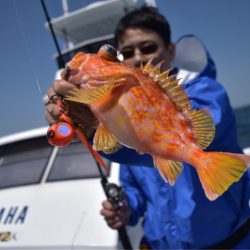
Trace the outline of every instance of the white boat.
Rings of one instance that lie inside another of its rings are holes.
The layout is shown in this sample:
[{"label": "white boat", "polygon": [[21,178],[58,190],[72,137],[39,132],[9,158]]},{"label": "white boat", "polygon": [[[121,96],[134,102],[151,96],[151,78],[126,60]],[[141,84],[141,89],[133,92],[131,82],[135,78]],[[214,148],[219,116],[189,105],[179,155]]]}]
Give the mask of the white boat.
[{"label": "white boat", "polygon": [[[106,198],[100,182],[100,175],[94,160],[81,143],[75,142],[66,147],[60,148],[49,145],[47,141],[47,127],[44,127],[7,136],[0,138],[1,165],[0,170],[0,248],[13,249],[121,249],[116,230],[109,229],[99,212],[101,208],[101,202]],[[113,183],[118,183],[119,165],[105,161],[112,168],[108,180]],[[135,248],[138,243],[140,230],[130,228],[128,231]]]}]

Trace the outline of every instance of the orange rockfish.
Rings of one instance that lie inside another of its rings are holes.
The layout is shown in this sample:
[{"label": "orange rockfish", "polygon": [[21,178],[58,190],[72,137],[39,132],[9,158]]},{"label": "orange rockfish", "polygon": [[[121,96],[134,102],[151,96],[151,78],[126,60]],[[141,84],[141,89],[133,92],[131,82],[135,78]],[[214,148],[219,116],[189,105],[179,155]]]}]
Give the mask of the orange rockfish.
[{"label": "orange rockfish", "polygon": [[107,153],[112,153],[122,145],[133,148],[140,153],[146,152],[152,155],[155,166],[159,171],[164,180],[173,185],[183,168],[183,162],[190,163],[197,171],[206,195],[210,200],[214,200],[228,189],[231,184],[238,181],[246,170],[250,162],[250,157],[242,154],[237,154],[217,152],[206,152],[202,151],[214,140],[215,127],[211,116],[203,110],[193,110],[187,95],[174,77],[168,75],[168,71],[160,73],[160,64],[154,66],[149,62],[140,68],[135,68],[118,61],[113,47],[106,45],[101,48],[97,54],[87,54],[80,52],[69,62],[66,70],[67,80],[79,86],[67,96],[65,100],[87,104],[91,110],[100,122],[94,137],[94,150],[102,150]]}]

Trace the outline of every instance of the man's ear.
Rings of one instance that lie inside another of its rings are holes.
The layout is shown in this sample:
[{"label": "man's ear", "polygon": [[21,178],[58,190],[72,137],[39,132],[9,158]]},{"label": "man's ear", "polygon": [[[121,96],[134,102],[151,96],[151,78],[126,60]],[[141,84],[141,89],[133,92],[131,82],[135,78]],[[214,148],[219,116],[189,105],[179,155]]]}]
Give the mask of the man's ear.
[{"label": "man's ear", "polygon": [[173,60],[175,56],[175,44],[174,43],[170,43],[168,46],[167,50],[168,52],[168,58],[171,60],[169,61],[173,61]]}]

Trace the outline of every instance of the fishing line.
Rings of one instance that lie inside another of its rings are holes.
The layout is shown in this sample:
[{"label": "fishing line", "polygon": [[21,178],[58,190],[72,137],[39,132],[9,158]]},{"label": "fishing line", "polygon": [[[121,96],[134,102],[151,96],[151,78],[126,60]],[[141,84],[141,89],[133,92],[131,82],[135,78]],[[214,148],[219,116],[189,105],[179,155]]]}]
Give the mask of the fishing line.
[{"label": "fishing line", "polygon": [[20,16],[18,12],[18,11],[15,0],[12,0],[15,11],[17,21],[21,34],[23,42],[26,52],[26,53],[28,60],[29,66],[30,64],[31,71],[34,77],[36,84],[38,88],[38,92],[39,91],[41,95],[42,93],[41,88],[39,83],[37,75],[32,63],[33,62],[31,58],[31,52],[30,47],[27,40],[22,24]]}]

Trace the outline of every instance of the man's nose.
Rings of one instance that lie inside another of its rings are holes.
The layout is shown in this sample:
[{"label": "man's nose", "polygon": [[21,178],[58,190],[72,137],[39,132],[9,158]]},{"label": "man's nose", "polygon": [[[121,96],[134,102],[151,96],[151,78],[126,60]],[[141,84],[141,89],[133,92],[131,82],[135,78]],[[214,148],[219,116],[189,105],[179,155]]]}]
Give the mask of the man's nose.
[{"label": "man's nose", "polygon": [[134,52],[134,66],[136,67],[140,67],[141,63],[144,63],[145,59],[145,57],[137,47]]}]

